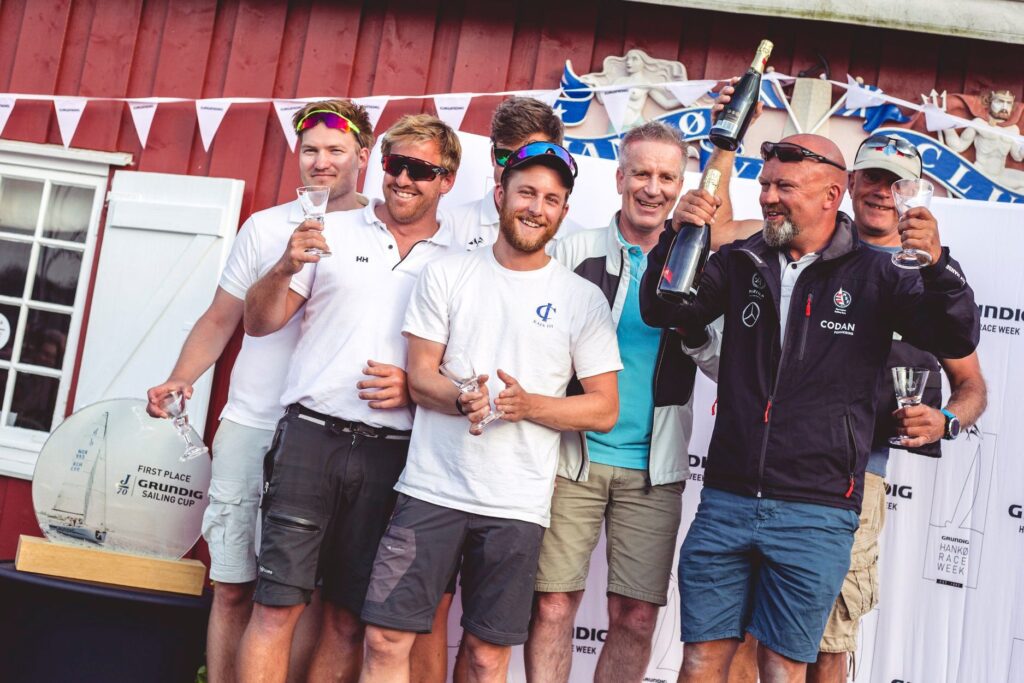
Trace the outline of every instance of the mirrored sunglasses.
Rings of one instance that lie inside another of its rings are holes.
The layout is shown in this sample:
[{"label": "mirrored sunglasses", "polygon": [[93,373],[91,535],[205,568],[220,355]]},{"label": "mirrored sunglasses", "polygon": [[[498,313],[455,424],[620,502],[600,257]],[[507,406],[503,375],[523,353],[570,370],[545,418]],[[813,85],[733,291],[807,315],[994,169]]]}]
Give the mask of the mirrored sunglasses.
[{"label": "mirrored sunglasses", "polygon": [[296,134],[311,128],[321,123],[330,128],[336,129],[345,132],[351,132],[358,135],[361,131],[357,126],[344,116],[335,112],[327,110],[315,110],[305,115],[296,125]]},{"label": "mirrored sunglasses", "polygon": [[537,141],[527,144],[515,151],[506,159],[506,163],[501,165],[514,167],[527,159],[543,155],[554,155],[567,165],[573,177],[577,177],[578,169],[575,160],[566,149],[554,143]]},{"label": "mirrored sunglasses", "polygon": [[847,170],[844,166],[821,155],[794,143],[780,143],[764,142],[760,147],[761,158],[765,161],[775,158],[784,163],[811,161],[827,164],[845,171]]},{"label": "mirrored sunglasses", "polygon": [[446,169],[416,158],[395,154],[390,154],[382,156],[382,166],[384,171],[391,176],[399,177],[404,169],[412,181],[432,181],[439,175],[444,176],[450,172]]}]

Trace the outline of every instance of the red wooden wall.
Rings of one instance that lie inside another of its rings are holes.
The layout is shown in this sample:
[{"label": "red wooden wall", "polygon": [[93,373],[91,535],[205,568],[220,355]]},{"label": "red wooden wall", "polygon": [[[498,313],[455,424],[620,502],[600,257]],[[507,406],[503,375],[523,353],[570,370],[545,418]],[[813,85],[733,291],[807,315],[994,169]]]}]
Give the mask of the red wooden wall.
[{"label": "red wooden wall", "polygon": [[[736,76],[746,68],[759,38],[770,37],[777,45],[771,61],[779,72],[794,74],[826,56],[838,81],[848,72],[910,101],[933,89],[972,93],[991,86],[1024,96],[1024,47],[826,23],[735,15],[609,0],[445,0],[396,0],[362,3],[351,0],[73,0],[4,0],[0,5],[0,92],[119,97],[275,97],[402,95],[469,91],[482,92],[555,87],[567,58],[579,74],[599,70],[603,59],[637,46],[655,57],[683,61],[691,79]],[[291,198],[299,177],[271,105],[234,105],[227,114],[208,154],[202,148],[192,103],[160,105],[145,151],[141,147],[124,104],[93,102],[87,107],[72,145],[79,148],[127,151],[137,159],[133,170],[240,178],[246,182],[242,216]],[[37,533],[28,482],[0,477],[0,558],[13,557],[18,533]],[[2,135],[4,139],[61,144],[51,103],[19,101]],[[211,416],[217,416],[226,396],[227,378],[240,340],[236,338],[216,371]],[[477,98],[470,107],[462,129],[485,133],[496,98]],[[377,129],[382,131],[401,114],[433,107],[416,100],[390,103]]]}]

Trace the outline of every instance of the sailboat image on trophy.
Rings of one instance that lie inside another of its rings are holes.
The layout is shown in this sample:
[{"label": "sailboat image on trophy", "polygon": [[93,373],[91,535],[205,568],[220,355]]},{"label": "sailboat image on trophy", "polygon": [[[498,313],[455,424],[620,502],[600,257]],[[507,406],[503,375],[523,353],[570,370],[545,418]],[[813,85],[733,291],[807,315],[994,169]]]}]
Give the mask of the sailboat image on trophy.
[{"label": "sailboat image on trophy", "polygon": [[106,517],[106,495],[107,481],[106,444],[109,412],[103,412],[90,430],[87,445],[77,448],[61,484],[57,498],[48,514],[49,520],[49,529],[68,537],[103,546],[107,536]]}]

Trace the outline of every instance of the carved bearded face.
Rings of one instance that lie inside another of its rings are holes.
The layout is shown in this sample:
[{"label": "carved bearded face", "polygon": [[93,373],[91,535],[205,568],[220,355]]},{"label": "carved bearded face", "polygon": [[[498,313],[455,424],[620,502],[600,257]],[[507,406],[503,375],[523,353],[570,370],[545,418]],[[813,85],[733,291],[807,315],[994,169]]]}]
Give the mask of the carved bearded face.
[{"label": "carved bearded face", "polygon": [[1004,121],[1009,119],[1014,103],[1014,97],[1010,94],[1004,92],[1000,93],[993,92],[991,98],[989,109],[991,118],[997,120]]}]

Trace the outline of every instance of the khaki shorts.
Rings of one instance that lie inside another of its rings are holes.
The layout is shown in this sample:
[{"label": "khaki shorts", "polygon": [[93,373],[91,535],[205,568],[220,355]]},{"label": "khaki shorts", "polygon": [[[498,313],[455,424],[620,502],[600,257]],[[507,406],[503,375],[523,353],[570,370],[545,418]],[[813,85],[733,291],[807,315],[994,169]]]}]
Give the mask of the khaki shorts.
[{"label": "khaki shorts", "polygon": [[879,552],[879,537],[884,524],[887,503],[884,479],[874,474],[866,472],[860,526],[854,537],[850,566],[839,595],[829,616],[819,649],[823,652],[834,653],[854,652],[857,648],[857,636],[860,619],[877,604],[879,597],[878,562]]},{"label": "khaki shorts", "polygon": [[603,523],[607,525],[608,592],[664,606],[667,601],[667,591],[681,515],[681,498],[684,482],[648,487],[645,471],[591,463],[588,481],[576,482],[559,477],[552,500],[550,526],[544,535],[537,573],[536,592],[571,592],[585,589],[591,555],[598,542]]},{"label": "khaki shorts", "polygon": [[274,431],[249,427],[225,419],[220,422],[213,444],[213,457],[208,506],[203,516],[202,533],[208,545],[211,559],[210,579],[225,583],[246,583],[256,579],[256,540],[258,513],[263,481],[263,459],[272,442]]}]

